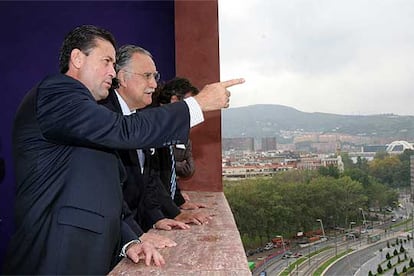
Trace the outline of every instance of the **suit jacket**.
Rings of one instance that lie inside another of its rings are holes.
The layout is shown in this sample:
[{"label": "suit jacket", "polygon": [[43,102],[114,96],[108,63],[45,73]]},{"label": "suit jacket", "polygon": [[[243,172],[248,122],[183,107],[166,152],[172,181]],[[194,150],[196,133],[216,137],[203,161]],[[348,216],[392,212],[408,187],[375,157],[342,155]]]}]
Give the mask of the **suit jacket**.
[{"label": "suit jacket", "polygon": [[192,154],[192,144],[190,139],[189,139],[187,144],[185,145],[175,145],[174,148],[174,154],[176,165],[176,173],[178,177],[185,178],[190,177],[194,174],[195,170],[195,163]]},{"label": "suit jacket", "polygon": [[122,169],[119,165],[119,159],[114,149],[129,149],[165,146],[174,143],[187,142],[189,129],[189,114],[187,105],[179,103],[155,109],[148,110],[129,116],[123,116],[97,104],[89,90],[80,82],[66,75],[58,74],[44,79],[25,96],[16,114],[13,131],[13,155],[15,163],[16,181],[15,223],[16,230],[10,241],[4,264],[4,274],[107,274],[117,261],[121,245],[137,236],[122,220]]},{"label": "suit jacket", "polygon": [[[122,162],[126,169],[127,178],[123,185],[123,190],[124,198],[135,220],[142,229],[136,233],[140,236],[144,232],[148,231],[157,221],[166,217],[163,210],[167,210],[166,213],[168,217],[179,215],[180,209],[174,204],[168,204],[163,201],[172,201],[171,197],[166,197],[160,188],[162,188],[162,184],[159,175],[159,165],[157,153],[154,149],[142,149],[145,157],[143,172],[141,174],[141,165],[138,159],[137,151],[135,149],[131,150],[118,150]],[[123,113],[115,92],[111,89],[107,98],[99,103],[116,112]]]},{"label": "suit jacket", "polygon": [[[165,190],[171,198],[171,177],[172,159],[171,152],[169,147],[162,147],[164,148],[159,148],[157,149],[160,167],[160,177]],[[174,202],[177,206],[181,206],[185,201],[185,200],[182,195],[179,186],[178,178],[176,178],[176,189],[174,198]]]}]

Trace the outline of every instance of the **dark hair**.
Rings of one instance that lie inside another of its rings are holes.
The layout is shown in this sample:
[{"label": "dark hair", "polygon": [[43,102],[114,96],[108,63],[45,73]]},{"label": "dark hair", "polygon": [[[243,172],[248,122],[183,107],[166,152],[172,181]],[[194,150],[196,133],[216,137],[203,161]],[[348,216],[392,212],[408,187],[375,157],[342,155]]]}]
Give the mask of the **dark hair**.
[{"label": "dark hair", "polygon": [[61,47],[59,57],[59,68],[61,73],[66,73],[69,69],[69,62],[71,53],[73,49],[77,49],[81,50],[84,54],[88,55],[95,46],[96,48],[96,39],[100,39],[108,41],[116,48],[116,43],[114,38],[112,34],[108,31],[104,29],[91,25],[83,25],[78,27],[77,27],[71,31],[66,35]]},{"label": "dark hair", "polygon": [[199,90],[191,84],[189,80],[185,78],[177,77],[176,78],[172,79],[164,84],[157,88],[157,94],[158,102],[162,104],[167,104],[171,102],[171,99],[173,95],[177,96],[179,100],[182,100],[187,93],[191,91],[192,95],[197,95],[199,92]]}]

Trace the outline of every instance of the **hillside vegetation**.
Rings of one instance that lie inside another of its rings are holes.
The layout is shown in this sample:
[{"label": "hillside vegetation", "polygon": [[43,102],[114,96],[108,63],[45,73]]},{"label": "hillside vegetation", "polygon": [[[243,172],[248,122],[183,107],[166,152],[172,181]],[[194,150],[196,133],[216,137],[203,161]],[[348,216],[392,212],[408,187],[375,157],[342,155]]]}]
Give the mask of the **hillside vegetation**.
[{"label": "hillside vegetation", "polygon": [[309,132],[329,133],[333,132],[364,136],[393,137],[410,141],[414,140],[414,116],[400,116],[391,114],[369,115],[342,115],[323,113],[312,113],[302,112],[293,108],[280,105],[267,105],[253,105],[245,107],[233,108],[227,109],[222,111],[222,137],[227,138],[240,137],[244,136],[249,137],[268,137],[279,136],[281,131],[292,131],[299,130]]}]

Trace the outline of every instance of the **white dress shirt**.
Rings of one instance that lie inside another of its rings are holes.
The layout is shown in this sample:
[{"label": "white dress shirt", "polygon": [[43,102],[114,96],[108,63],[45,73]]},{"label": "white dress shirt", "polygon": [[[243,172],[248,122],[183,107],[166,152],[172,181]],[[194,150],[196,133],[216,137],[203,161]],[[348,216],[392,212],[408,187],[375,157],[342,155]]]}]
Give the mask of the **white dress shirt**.
[{"label": "white dress shirt", "polygon": [[[137,110],[130,110],[126,103],[116,90],[115,91],[116,95],[122,111],[123,115],[129,115],[137,112],[135,111]],[[145,161],[145,156],[142,150],[141,149],[137,149],[138,160],[139,160],[141,170],[141,174],[143,174]]]},{"label": "white dress shirt", "polygon": [[[187,105],[189,109],[190,119],[190,127],[193,127],[203,122],[204,118],[203,113],[199,105],[196,100],[192,97],[189,97],[185,99],[184,100]],[[130,110],[126,103],[116,90],[115,91],[116,95],[122,111],[123,115],[128,115],[132,114],[136,112],[136,110]],[[138,158],[140,162],[141,169],[141,173],[143,173],[144,167],[145,157],[142,151],[143,150],[137,149]]]}]

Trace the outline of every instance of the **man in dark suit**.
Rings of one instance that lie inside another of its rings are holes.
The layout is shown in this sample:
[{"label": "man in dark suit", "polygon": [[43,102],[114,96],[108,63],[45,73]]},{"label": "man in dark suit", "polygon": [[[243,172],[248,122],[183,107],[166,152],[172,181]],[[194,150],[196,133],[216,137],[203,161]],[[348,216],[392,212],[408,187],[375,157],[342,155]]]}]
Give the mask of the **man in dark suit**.
[{"label": "man in dark suit", "polygon": [[[140,149],[136,150],[118,150],[118,152],[126,171],[126,179],[123,183],[122,187],[125,201],[134,221],[132,223],[138,223],[138,228],[132,227],[141,241],[147,241],[152,243],[155,247],[159,248],[175,246],[175,242],[163,236],[146,232],[150,226],[158,224],[158,229],[169,230],[175,228],[188,229],[187,224],[177,221],[167,219],[160,209],[157,196],[159,188],[157,163],[153,164],[155,151],[151,149]],[[115,90],[111,89],[107,98],[99,103],[116,112],[127,114],[131,112],[124,112],[126,105],[125,101],[121,97]]]},{"label": "man in dark suit", "polygon": [[[138,149],[136,150],[122,150],[118,151],[127,173],[127,178],[123,186],[124,198],[141,228],[138,232],[140,239],[149,241],[161,248],[169,243],[169,239],[150,233],[142,233],[152,228],[163,230],[170,230],[174,228],[189,229],[185,222],[203,223],[206,218],[197,213],[181,214],[180,210],[173,202],[168,192],[164,191],[159,172],[160,164],[158,157],[158,152],[153,149]],[[151,96],[157,86],[156,77],[147,79],[143,76],[138,77],[135,73],[144,74],[148,72],[156,72],[156,66],[151,54],[143,48],[133,45],[124,45],[117,52],[117,89],[109,91],[109,96],[99,103],[114,111],[128,115],[149,106],[152,102]]]},{"label": "man in dark suit", "polygon": [[[208,207],[203,204],[194,202],[191,202],[189,197],[186,193],[182,192],[179,186],[179,178],[187,178],[193,176],[195,169],[195,164],[192,155],[192,144],[189,138],[186,144],[178,144],[158,150],[161,159],[160,166],[162,182],[167,190],[171,191],[172,176],[175,175],[175,182],[176,187],[174,195],[174,201],[177,206],[184,210],[189,210]],[[180,77],[175,77],[157,88],[155,95],[157,102],[161,105],[182,101],[186,98],[197,95],[200,91],[195,87],[194,87],[188,79]],[[175,173],[172,173],[172,159],[174,159],[175,167]]]},{"label": "man in dark suit", "polygon": [[[13,132],[13,151],[17,184],[16,189],[15,217],[16,231],[10,242],[3,270],[3,274],[107,274],[116,263],[120,254],[137,263],[143,255],[148,266],[152,260],[157,265],[163,265],[164,259],[150,243],[140,243],[135,233],[122,220],[122,208],[123,202],[121,184],[124,173],[114,149],[165,146],[170,144],[187,142],[189,127],[202,121],[202,112],[227,107],[230,93],[225,89],[244,80],[234,80],[206,86],[204,96],[193,97],[194,103],[188,102],[151,110],[128,116],[113,112],[95,102],[106,98],[115,74],[115,42],[113,36],[105,30],[92,26],[81,26],[73,30],[65,37],[60,54],[60,74],[46,77],[25,96],[16,114]],[[201,115],[200,121],[196,115]]]},{"label": "man in dark suit", "polygon": [[[129,207],[134,218],[138,224],[140,228],[135,228],[140,240],[150,242],[159,248],[167,247],[176,245],[175,242],[165,237],[152,233],[145,232],[148,230],[147,224],[163,230],[170,230],[173,228],[188,229],[190,227],[184,223],[166,218],[160,209],[157,197],[159,182],[157,162],[153,163],[155,151],[150,149],[131,150],[118,150],[119,155],[126,170],[127,179],[123,184],[123,188],[124,198]],[[117,50],[117,64],[116,69],[118,76],[116,82],[119,89],[111,89],[107,98],[99,102],[101,104],[111,110],[126,115],[132,114],[139,110],[144,108],[151,103],[151,94],[157,86],[158,74],[151,54],[146,50],[140,47],[133,45],[126,45]],[[135,72],[143,72],[142,74],[149,72],[156,72],[155,78],[151,73],[148,78],[132,74]]]}]

